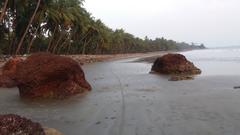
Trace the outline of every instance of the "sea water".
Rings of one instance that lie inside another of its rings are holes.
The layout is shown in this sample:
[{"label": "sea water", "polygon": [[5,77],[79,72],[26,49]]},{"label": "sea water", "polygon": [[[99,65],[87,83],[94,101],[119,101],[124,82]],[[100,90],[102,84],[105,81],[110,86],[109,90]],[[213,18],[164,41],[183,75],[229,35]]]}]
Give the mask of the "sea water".
[{"label": "sea water", "polygon": [[202,70],[202,76],[220,76],[224,75],[225,76],[240,75],[240,47],[230,47],[228,48],[217,48],[200,50],[196,50],[184,52],[182,54],[184,55],[198,67]]}]

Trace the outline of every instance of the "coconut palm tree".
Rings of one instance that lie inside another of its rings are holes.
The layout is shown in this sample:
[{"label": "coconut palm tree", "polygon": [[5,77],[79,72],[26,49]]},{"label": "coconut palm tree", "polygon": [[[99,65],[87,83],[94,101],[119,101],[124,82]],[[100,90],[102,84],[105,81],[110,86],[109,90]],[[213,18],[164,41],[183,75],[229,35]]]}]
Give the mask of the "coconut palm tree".
[{"label": "coconut palm tree", "polygon": [[3,19],[6,12],[7,7],[8,3],[8,0],[5,0],[4,4],[1,11],[0,19],[0,23],[1,23]]},{"label": "coconut palm tree", "polygon": [[41,1],[42,0],[38,0],[36,7],[33,14],[32,15],[27,26],[23,35],[20,40],[20,41],[17,46],[17,48],[15,54],[17,55],[19,52],[23,43],[25,36],[26,36],[29,29],[32,23],[39,8]]}]

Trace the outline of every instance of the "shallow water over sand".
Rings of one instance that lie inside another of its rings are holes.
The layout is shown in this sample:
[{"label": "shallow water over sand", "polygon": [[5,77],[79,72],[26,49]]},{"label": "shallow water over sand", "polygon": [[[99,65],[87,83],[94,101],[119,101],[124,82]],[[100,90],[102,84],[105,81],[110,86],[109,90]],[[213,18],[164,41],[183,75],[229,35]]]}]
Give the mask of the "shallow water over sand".
[{"label": "shallow water over sand", "polygon": [[202,68],[204,68],[204,75],[196,77],[195,80],[174,82],[168,82],[168,77],[151,74],[149,72],[152,64],[131,62],[133,59],[95,63],[84,66],[84,70],[87,78],[93,87],[93,91],[85,95],[76,97],[62,101],[31,101],[23,100],[19,98],[17,89],[0,89],[0,114],[13,113],[25,116],[39,122],[45,126],[52,127],[60,130],[66,135],[159,135],[205,135],[209,134],[214,135],[238,135],[240,132],[240,91],[232,88],[240,84],[240,75],[217,75],[218,72],[209,71],[200,61],[190,55],[192,52],[185,52],[187,56]]}]

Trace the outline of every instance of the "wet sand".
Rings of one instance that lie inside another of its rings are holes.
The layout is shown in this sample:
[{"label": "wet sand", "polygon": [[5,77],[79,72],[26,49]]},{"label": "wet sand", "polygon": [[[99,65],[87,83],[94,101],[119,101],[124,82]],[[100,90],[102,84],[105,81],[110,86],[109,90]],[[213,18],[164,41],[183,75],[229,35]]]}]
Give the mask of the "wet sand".
[{"label": "wet sand", "polygon": [[192,80],[188,81],[170,82],[167,76],[162,76],[150,74],[151,64],[140,62],[132,62],[137,60],[133,58],[123,60],[111,61],[89,64],[83,66],[86,76],[93,88],[92,92],[63,101],[41,101],[43,102],[20,100],[17,89],[0,89],[0,114],[13,113],[25,116],[39,122],[45,126],[58,129],[67,135],[238,135],[240,132],[240,90],[232,87],[240,85],[240,76],[217,76],[213,75],[209,76],[199,76]]}]

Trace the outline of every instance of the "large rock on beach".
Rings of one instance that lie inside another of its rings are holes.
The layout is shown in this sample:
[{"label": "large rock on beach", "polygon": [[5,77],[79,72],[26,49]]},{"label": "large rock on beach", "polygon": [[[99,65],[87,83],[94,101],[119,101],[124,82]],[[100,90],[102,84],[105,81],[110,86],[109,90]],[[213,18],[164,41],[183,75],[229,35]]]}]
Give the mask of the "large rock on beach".
[{"label": "large rock on beach", "polygon": [[184,55],[178,54],[167,54],[163,56],[156,59],[152,67],[152,72],[156,72],[162,74],[179,75],[193,75],[200,74],[201,72],[201,70],[195,66],[194,65],[194,64],[186,59]]},{"label": "large rock on beach", "polygon": [[14,87],[16,86],[16,82],[13,80],[14,76],[15,76],[17,63],[22,62],[23,60],[19,58],[15,57],[12,58],[4,64],[5,65],[1,68],[0,77],[0,85],[1,87],[5,87],[9,88]]},{"label": "large rock on beach", "polygon": [[38,123],[26,118],[22,117],[18,115],[12,114],[8,114],[4,115],[0,115],[0,135],[63,135],[62,133],[55,129],[51,128],[44,127],[44,128]]},{"label": "large rock on beach", "polygon": [[21,117],[17,115],[12,114],[8,114],[6,115],[0,115],[0,135],[46,135],[43,128],[42,127],[39,123],[32,122],[32,121],[23,117]]},{"label": "large rock on beach", "polygon": [[[24,60],[15,60],[16,58],[10,60],[4,65],[2,69],[2,73],[0,81],[0,85],[3,87],[5,86],[9,86],[13,87],[13,85],[18,86],[21,97],[30,98],[65,98],[71,96],[91,90],[90,84],[86,81],[84,73],[79,63],[70,58],[51,54],[49,53],[35,53],[28,57]],[[12,61],[18,61],[16,62],[10,62]]]}]

